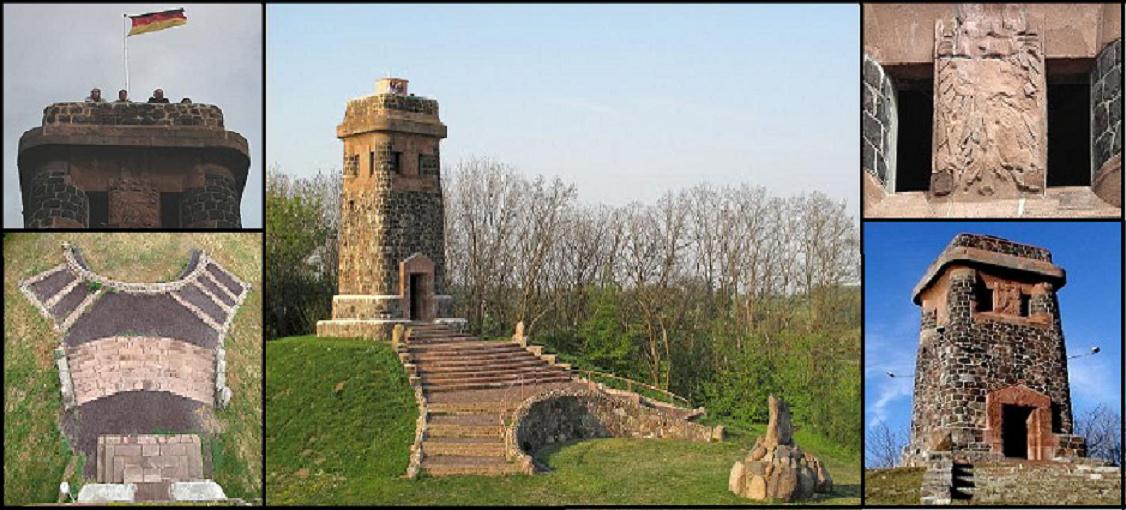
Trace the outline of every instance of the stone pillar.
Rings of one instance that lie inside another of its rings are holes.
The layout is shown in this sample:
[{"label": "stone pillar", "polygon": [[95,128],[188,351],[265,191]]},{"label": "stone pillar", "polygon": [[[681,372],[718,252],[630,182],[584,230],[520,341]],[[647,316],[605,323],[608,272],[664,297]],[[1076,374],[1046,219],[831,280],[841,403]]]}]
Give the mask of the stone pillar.
[{"label": "stone pillar", "polygon": [[181,223],[184,228],[241,228],[241,215],[239,206],[241,199],[241,190],[225,168],[219,164],[201,164],[197,170],[203,173],[203,186],[184,189],[181,205]]},{"label": "stone pillar", "polygon": [[935,84],[934,149],[930,195],[963,201],[988,200],[1043,194],[1046,188],[1047,122],[1043,45],[1037,29],[1022,4],[960,4],[953,19],[935,21]]},{"label": "stone pillar", "polygon": [[896,160],[896,142],[897,124],[896,93],[890,78],[878,63],[865,54],[863,58],[862,89],[863,100],[861,153],[867,200],[868,186],[873,185],[887,193],[894,192]]},{"label": "stone pillar", "polygon": [[1123,135],[1122,122],[1122,39],[1119,38],[1102,49],[1097,58],[1095,67],[1091,72],[1091,132],[1092,186],[1095,193],[1106,202],[1121,208],[1121,176]]},{"label": "stone pillar", "polygon": [[30,177],[29,184],[24,193],[24,227],[29,228],[88,228],[88,200],[86,194],[72,183],[69,171],[69,165],[67,159],[47,159],[41,163]]},{"label": "stone pillar", "polygon": [[124,176],[111,181],[108,190],[108,226],[114,228],[160,228],[160,200],[159,193],[148,180],[132,177]]}]

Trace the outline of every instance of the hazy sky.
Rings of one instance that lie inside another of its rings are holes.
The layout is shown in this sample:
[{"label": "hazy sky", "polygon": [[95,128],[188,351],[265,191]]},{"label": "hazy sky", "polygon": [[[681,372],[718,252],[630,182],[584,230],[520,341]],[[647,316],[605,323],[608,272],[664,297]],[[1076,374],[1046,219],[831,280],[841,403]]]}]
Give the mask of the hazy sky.
[{"label": "hazy sky", "polygon": [[174,103],[187,96],[194,102],[215,104],[223,109],[226,128],[244,135],[250,145],[251,163],[241,206],[243,227],[262,227],[262,18],[260,5],[138,4],[115,5],[4,5],[4,30],[4,227],[22,228],[22,208],[17,169],[18,142],[23,132],[41,124],[43,109],[53,102],[82,101],[97,86],[111,100],[124,85],[122,38],[126,28],[123,16],[183,7],[188,20],[185,26],[129,37],[130,99],[145,101],[155,88],[162,88]]},{"label": "hazy sky", "polygon": [[[966,232],[994,235],[1045,248],[1052,252],[1053,262],[1066,270],[1067,282],[1058,292],[1063,331],[1068,355],[1082,354],[1094,346],[1102,348],[1099,354],[1072,359],[1068,364],[1073,413],[1078,414],[1102,403],[1121,413],[1122,300],[1121,231],[1120,223],[1070,222],[1066,223],[1030,222],[989,223],[985,222],[935,222],[895,223],[865,222],[864,240],[865,258],[865,418],[868,429],[883,421],[895,430],[907,433],[911,417],[914,368],[919,335],[920,308],[911,302],[911,291],[929,266],[957,233]],[[905,377],[889,378],[885,373],[889,370]]]},{"label": "hazy sky", "polygon": [[684,188],[701,182],[762,184],[779,195],[818,189],[858,210],[858,105],[859,15],[857,6],[647,5],[271,5],[267,6],[267,162],[290,174],[309,175],[320,169],[340,171],[343,144],[334,136],[348,99],[373,93],[375,80],[389,73],[409,80],[411,93],[437,99],[450,136],[441,143],[444,168],[472,156],[488,156],[512,165],[525,174],[557,176],[578,186],[580,201],[620,205],[635,200],[650,202],[666,190]]}]

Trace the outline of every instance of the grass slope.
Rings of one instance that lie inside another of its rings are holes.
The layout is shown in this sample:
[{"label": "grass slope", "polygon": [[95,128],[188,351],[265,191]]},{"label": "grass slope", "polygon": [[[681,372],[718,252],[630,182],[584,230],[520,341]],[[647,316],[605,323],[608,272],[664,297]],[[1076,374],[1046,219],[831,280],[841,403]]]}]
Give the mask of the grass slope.
[{"label": "grass slope", "polygon": [[865,502],[869,504],[908,506],[920,504],[922,478],[926,468],[888,468],[886,469],[868,469],[864,470]]},{"label": "grass slope", "polygon": [[223,486],[227,495],[253,501],[261,499],[261,366],[261,239],[259,234],[158,234],[61,233],[57,234],[9,234],[4,236],[4,388],[5,394],[4,505],[56,502],[58,483],[63,479],[68,463],[74,463],[69,480],[74,495],[87,480],[82,479],[83,463],[96,461],[73,453],[59,427],[62,409],[58,375],[51,352],[59,344],[59,336],[17,288],[20,281],[63,262],[60,243],[67,240],[81,247],[92,269],[102,275],[128,281],[167,281],[177,276],[189,258],[191,248],[201,248],[253,286],[234,320],[226,342],[228,365],[227,380],[234,394],[229,408],[215,412],[214,428],[223,434],[206,438],[212,446],[213,478]]},{"label": "grass slope", "polygon": [[[727,491],[728,473],[734,461],[745,456],[759,430],[733,430],[729,441],[711,444],[637,439],[599,439],[552,446],[538,453],[554,471],[533,476],[424,478],[403,480],[417,417],[416,405],[403,369],[389,345],[364,341],[298,337],[267,342],[266,403],[266,487],[269,504],[553,505],[570,504],[751,504]],[[859,456],[843,455],[814,438],[799,434],[797,440],[826,461],[837,485],[833,497],[817,501],[830,504],[859,504]]]}]

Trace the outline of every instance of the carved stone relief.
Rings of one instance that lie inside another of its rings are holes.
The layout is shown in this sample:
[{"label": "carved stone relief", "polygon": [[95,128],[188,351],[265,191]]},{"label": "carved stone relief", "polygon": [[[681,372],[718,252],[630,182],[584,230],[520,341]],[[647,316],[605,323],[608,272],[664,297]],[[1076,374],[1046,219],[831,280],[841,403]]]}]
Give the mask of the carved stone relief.
[{"label": "carved stone relief", "polygon": [[935,28],[935,74],[934,156],[930,191],[933,196],[950,196],[956,200],[983,200],[1018,197],[1043,193],[1046,185],[1046,87],[1042,41],[1021,4],[961,4],[953,19],[937,20]]}]

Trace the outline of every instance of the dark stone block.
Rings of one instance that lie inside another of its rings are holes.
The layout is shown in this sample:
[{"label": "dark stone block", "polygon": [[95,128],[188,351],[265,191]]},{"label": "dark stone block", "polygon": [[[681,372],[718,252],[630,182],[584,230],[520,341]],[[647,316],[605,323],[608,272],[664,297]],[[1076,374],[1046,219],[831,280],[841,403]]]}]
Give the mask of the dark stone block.
[{"label": "dark stone block", "polygon": [[[882,140],[882,127],[875,117],[866,113],[862,113],[862,132],[864,137],[875,144],[880,144]],[[884,147],[878,147],[882,149]]]},{"label": "dark stone block", "polygon": [[880,85],[880,71],[877,63],[870,59],[865,57],[863,61],[863,81],[868,84],[872,85],[874,88],[878,89]]},{"label": "dark stone block", "polygon": [[1108,117],[1107,106],[1103,104],[1100,104],[1096,106],[1095,105],[1093,110],[1095,131],[1097,133],[1101,133],[1105,131],[1108,125]]}]

